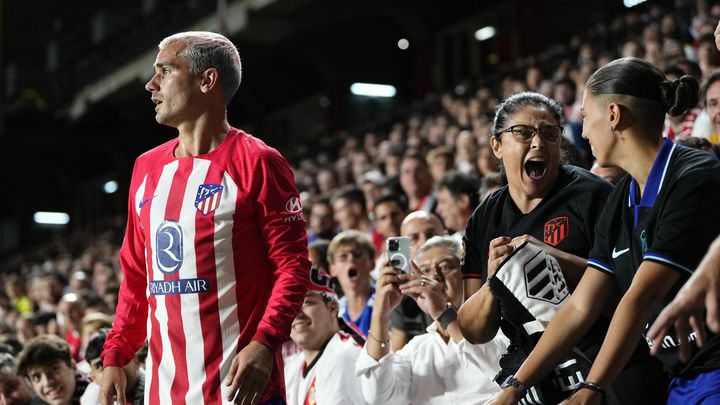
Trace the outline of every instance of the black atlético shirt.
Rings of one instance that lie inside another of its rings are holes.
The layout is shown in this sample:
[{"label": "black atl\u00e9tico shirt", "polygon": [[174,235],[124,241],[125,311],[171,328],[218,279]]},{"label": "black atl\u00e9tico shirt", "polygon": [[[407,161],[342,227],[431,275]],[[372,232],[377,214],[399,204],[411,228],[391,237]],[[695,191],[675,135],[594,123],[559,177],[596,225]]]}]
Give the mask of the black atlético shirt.
[{"label": "black atl\u00e9tico shirt", "polygon": [[559,166],[559,173],[555,184],[548,194],[537,207],[527,214],[522,214],[510,196],[508,186],[503,187],[486,198],[478,207],[469,220],[464,238],[465,256],[462,268],[463,278],[481,278],[487,281],[488,248],[491,240],[501,236],[516,237],[528,234],[562,251],[586,258],[593,245],[595,225],[604,207],[608,196],[612,188],[610,184],[586,170],[570,165]]},{"label": "black atl\u00e9tico shirt", "polygon": [[[649,325],[653,322],[665,306],[671,301],[699,264],[711,243],[720,232],[720,163],[712,154],[677,145],[666,138],[651,169],[642,199],[635,180],[628,176],[618,183],[609,198],[607,207],[598,224],[594,246],[589,257],[588,266],[614,277],[623,293],[627,291],[640,264],[645,260],[656,262],[678,271],[682,276],[653,313]],[[695,351],[689,363],[684,365],[679,362],[674,330],[665,338],[659,358],[667,370],[674,374],[709,371],[720,368],[720,336],[708,333],[709,340],[701,350],[697,351],[695,344],[691,345]]]}]

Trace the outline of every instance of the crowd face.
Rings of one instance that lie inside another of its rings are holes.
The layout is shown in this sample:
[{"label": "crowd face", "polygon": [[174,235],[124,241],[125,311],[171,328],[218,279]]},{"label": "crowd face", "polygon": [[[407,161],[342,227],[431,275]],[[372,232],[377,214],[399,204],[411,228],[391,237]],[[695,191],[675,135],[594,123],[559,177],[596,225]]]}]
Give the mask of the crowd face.
[{"label": "crowd face", "polygon": [[395,201],[387,201],[380,204],[374,208],[375,219],[375,223],[377,231],[386,238],[392,236],[399,236],[401,224],[405,214],[401,207]]},{"label": "crowd face", "polygon": [[485,176],[499,172],[499,169],[496,161],[492,153],[492,148],[485,146],[487,147],[481,147],[478,152],[477,166],[480,173]]},{"label": "crowd face", "polygon": [[50,405],[69,405],[75,389],[76,382],[74,368],[69,366],[63,360],[56,360],[44,365],[37,365],[29,367],[27,374],[33,388],[40,398]]},{"label": "crowd face", "polygon": [[336,222],[342,230],[355,229],[359,221],[359,216],[364,214],[358,204],[353,203],[346,199],[342,198],[335,201],[333,203],[334,218]]},{"label": "crowd face", "polygon": [[313,204],[311,210],[309,221],[310,232],[315,235],[323,235],[332,233],[335,227],[335,222],[333,216],[333,211],[330,205],[320,203],[322,204]]},{"label": "crowd face", "polygon": [[32,319],[22,317],[18,317],[15,322],[16,335],[18,339],[21,343],[25,343],[37,335],[34,323]]},{"label": "crowd face", "polygon": [[373,267],[373,262],[374,258],[370,257],[369,253],[359,245],[352,243],[348,243],[338,246],[333,256],[330,266],[330,272],[333,277],[336,277],[343,291],[347,296],[349,293],[360,294],[367,293],[370,289],[370,281],[369,274]]},{"label": "crowd face", "polygon": [[615,143],[615,138],[610,128],[610,124],[607,119],[607,103],[601,97],[592,96],[587,90],[583,98],[582,110],[583,120],[583,131],[582,136],[589,141],[593,155],[596,159],[599,166],[612,166],[612,150]]},{"label": "crowd face", "polygon": [[713,127],[715,133],[720,135],[720,81],[715,82],[708,88],[705,101],[708,115],[710,117]]},{"label": "crowd face", "polygon": [[457,197],[453,196],[451,192],[446,188],[444,187],[437,191],[437,206],[436,211],[447,227],[453,230],[460,231],[464,229],[470,214],[470,200],[469,196],[462,194]]},{"label": "crowd face", "polygon": [[90,367],[91,372],[90,373],[90,377],[92,381],[101,386],[102,382],[103,371],[104,369],[102,359],[98,357],[89,361],[88,363]]},{"label": "crowd face", "polygon": [[426,164],[416,159],[407,158],[402,161],[400,168],[400,184],[404,192],[410,196],[416,198],[420,198],[428,194],[431,190],[432,177]]},{"label": "crowd face", "polygon": [[156,114],[155,118],[158,123],[178,128],[184,122],[197,119],[200,115],[202,108],[197,101],[201,89],[194,83],[199,79],[190,75],[190,65],[188,61],[178,55],[186,46],[183,42],[178,41],[167,44],[158,54],[154,64],[155,73],[145,87],[147,91],[151,92]]},{"label": "crowd face", "polygon": [[[492,147],[497,158],[502,160],[511,192],[529,199],[542,198],[547,194],[555,183],[560,163],[560,139],[554,142],[549,142],[543,139],[537,131],[528,143],[517,141],[510,132],[503,133],[500,139],[492,138]],[[528,106],[507,118],[507,128],[517,125],[527,125],[537,128],[547,125],[560,125],[548,109]]]},{"label": "crowd face", "polygon": [[425,251],[417,257],[418,268],[422,274],[446,285],[448,298],[452,300],[463,298],[463,285],[462,274],[460,270],[460,260],[447,247],[434,247]]},{"label": "crowd face", "polygon": [[337,317],[338,309],[337,304],[333,301],[327,302],[323,296],[313,292],[308,292],[306,296],[301,309],[292,324],[290,336],[293,341],[304,350],[320,350],[325,343],[335,332],[337,328]]},{"label": "crowd face", "polygon": [[0,373],[0,405],[30,405],[32,398],[32,393],[30,388],[24,380],[13,374],[8,374],[4,373]]},{"label": "crowd face", "polygon": [[409,220],[404,221],[401,227],[401,235],[410,238],[410,253],[411,259],[414,259],[417,250],[429,239],[434,236],[442,236],[445,232],[443,226],[437,218],[430,214],[424,213],[420,216],[416,216]]}]

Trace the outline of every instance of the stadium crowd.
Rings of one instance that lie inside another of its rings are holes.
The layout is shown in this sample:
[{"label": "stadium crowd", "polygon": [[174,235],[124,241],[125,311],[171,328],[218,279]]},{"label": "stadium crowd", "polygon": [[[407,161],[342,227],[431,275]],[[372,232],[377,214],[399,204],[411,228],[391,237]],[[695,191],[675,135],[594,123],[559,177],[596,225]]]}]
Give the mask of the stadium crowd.
[{"label": "stadium crowd", "polygon": [[[560,125],[556,133],[537,127],[527,137],[558,143],[558,167],[571,164],[596,174],[594,190],[603,200],[626,173],[620,168],[598,166],[583,135],[583,98],[589,78],[600,68],[620,57],[638,57],[661,68],[669,80],[692,76],[700,83],[698,102],[677,116],[666,115],[662,131],[666,139],[720,156],[720,55],[713,34],[720,18],[720,4],[677,0],[672,10],[652,4],[616,16],[609,24],[598,24],[545,51],[499,68],[498,76],[465,81],[447,92],[431,95],[397,111],[393,120],[324,136],[290,154],[306,220],[312,269],[310,289],[283,351],[286,358],[285,376],[288,404],[413,403],[482,403],[498,392],[527,357],[527,353],[538,340],[534,334],[511,333],[514,329],[499,326],[513,315],[496,312],[496,325],[474,324],[465,303],[476,304],[484,290],[481,286],[503,263],[486,247],[472,254],[485,257],[471,263],[485,268],[471,269],[464,256],[474,249],[463,244],[475,239],[476,227],[490,218],[478,217],[477,207],[508,188],[510,150],[498,154],[499,132],[492,129],[498,107],[519,93],[535,92],[545,96],[541,101],[515,101],[549,111],[558,106],[558,113],[548,120]],[[114,315],[123,273],[118,259],[124,228],[120,219],[97,233],[76,232],[5,257],[0,267],[0,404],[97,404],[98,382],[102,377],[101,351]],[[386,238],[403,235],[410,238],[411,274],[399,275],[386,260]],[[143,349],[126,368],[128,403],[144,403]],[[580,352],[597,351],[611,320],[600,318],[585,341],[576,344]],[[580,257],[583,272],[593,243],[591,231],[584,245],[572,251],[573,257],[550,253],[565,274],[566,264]],[[625,403],[622,384],[605,388],[608,403]],[[578,387],[579,380],[558,396],[536,381],[547,403],[561,398]],[[594,231],[599,211],[581,218]],[[527,237],[521,242],[553,244],[553,239]],[[645,395],[645,402],[666,396],[667,387],[657,387],[658,396]],[[577,358],[578,372],[586,376],[590,368]],[[581,279],[565,275],[571,292]],[[568,193],[567,200],[591,194],[581,187],[576,195]],[[652,360],[643,358],[634,363],[643,366]],[[519,364],[508,366],[510,358],[519,358]],[[588,210],[603,208],[588,202]],[[516,140],[524,134],[510,130]]]}]

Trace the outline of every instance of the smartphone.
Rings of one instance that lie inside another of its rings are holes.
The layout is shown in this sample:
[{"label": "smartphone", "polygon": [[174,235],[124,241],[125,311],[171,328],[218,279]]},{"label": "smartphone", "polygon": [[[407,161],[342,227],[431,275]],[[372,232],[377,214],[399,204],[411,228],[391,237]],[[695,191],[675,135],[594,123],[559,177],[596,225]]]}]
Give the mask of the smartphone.
[{"label": "smartphone", "polygon": [[389,260],[391,266],[401,271],[406,274],[410,274],[410,239],[407,237],[389,237],[386,241],[386,256]]}]

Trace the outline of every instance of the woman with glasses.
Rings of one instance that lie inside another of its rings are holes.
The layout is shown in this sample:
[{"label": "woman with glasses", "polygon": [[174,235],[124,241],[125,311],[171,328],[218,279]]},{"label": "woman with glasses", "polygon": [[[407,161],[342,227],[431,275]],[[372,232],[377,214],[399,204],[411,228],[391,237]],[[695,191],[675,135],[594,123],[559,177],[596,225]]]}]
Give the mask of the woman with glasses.
[{"label": "woman with glasses", "polygon": [[[540,248],[556,260],[564,277],[563,283],[572,292],[587,266],[587,258],[594,241],[594,230],[611,189],[610,184],[581,168],[563,164],[561,147],[563,112],[557,102],[537,93],[521,93],[509,97],[498,107],[492,128],[491,146],[496,157],[501,160],[508,184],[483,201],[468,222],[465,238],[465,256],[463,271],[466,286],[473,294],[460,308],[458,321],[464,337],[475,344],[491,341],[500,328],[513,344],[500,362],[503,370],[495,379],[499,386],[515,372],[532,349],[542,330],[528,330],[511,317],[501,315],[501,304],[519,306],[525,313],[534,300],[545,299],[523,285],[524,294],[502,296],[491,290],[489,280],[513,251],[525,242]],[[561,371],[570,375],[566,384],[560,384],[544,381],[531,389],[529,394],[541,404],[569,396],[579,379],[575,377],[576,368]],[[583,357],[591,357],[600,345],[607,321],[597,325],[578,345]],[[543,282],[545,275],[532,273],[530,268],[525,267],[517,271],[527,271],[522,283]],[[589,359],[585,364],[584,373],[589,367]],[[553,311],[560,305],[557,299]]]},{"label": "woman with glasses", "polygon": [[[493,403],[514,404],[523,396],[524,387],[533,384],[549,372],[549,365],[560,359],[605,309],[613,309],[613,292],[619,289],[623,295],[614,312],[607,335],[587,377],[567,403],[574,404],[600,404],[638,343],[647,350],[642,338],[647,326],[670,301],[696,268],[710,244],[720,231],[716,208],[720,205],[720,162],[709,154],[677,145],[661,136],[665,114],[680,115],[698,102],[698,82],[692,77],[684,76],[677,80],[667,81],[662,71],[648,62],[635,58],[623,58],[604,65],[589,78],[583,101],[583,136],[587,138],[600,165],[620,167],[630,174],[617,184],[599,221],[585,274],[574,293],[550,323],[534,350],[513,378],[516,383],[503,390]],[[694,334],[680,328],[663,339],[658,358],[666,370],[675,376],[668,391],[660,385],[653,390],[668,395],[667,404],[720,404],[720,339],[706,331],[703,325],[694,325],[702,333]],[[680,356],[678,350],[679,341],[696,339],[704,343],[703,348]],[[647,397],[655,392],[639,390]],[[657,403],[645,399],[633,403]]]}]

